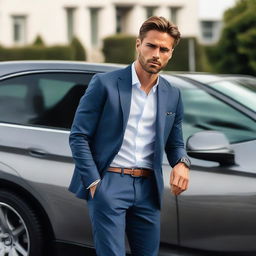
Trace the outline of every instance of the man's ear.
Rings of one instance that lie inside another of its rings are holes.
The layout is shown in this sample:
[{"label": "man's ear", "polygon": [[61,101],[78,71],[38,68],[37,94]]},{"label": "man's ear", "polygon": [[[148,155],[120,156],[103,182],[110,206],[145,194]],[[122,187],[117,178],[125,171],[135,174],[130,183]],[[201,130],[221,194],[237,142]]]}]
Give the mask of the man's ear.
[{"label": "man's ear", "polygon": [[139,46],[140,48],[141,43],[141,39],[137,38],[136,41],[136,50]]},{"label": "man's ear", "polygon": [[174,50],[174,48],[172,48],[171,51],[171,53],[168,60],[170,60],[172,58]]}]

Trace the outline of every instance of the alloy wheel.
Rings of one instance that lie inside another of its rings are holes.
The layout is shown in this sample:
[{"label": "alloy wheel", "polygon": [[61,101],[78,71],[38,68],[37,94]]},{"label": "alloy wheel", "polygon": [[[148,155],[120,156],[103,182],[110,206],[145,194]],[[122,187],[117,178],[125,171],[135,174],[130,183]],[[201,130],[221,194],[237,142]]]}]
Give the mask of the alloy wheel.
[{"label": "alloy wheel", "polygon": [[28,256],[29,254],[30,243],[29,234],[26,226],[24,221],[18,212],[14,208],[7,204],[0,202],[0,256]]}]

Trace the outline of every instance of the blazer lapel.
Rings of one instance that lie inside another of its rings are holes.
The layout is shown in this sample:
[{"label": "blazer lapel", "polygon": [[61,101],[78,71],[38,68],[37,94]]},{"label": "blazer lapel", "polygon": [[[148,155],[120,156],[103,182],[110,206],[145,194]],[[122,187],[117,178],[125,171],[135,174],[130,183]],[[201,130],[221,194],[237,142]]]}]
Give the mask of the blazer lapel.
[{"label": "blazer lapel", "polygon": [[129,116],[131,103],[132,83],[131,69],[131,65],[124,69],[123,75],[119,77],[118,82],[118,89],[121,107],[123,115],[123,130],[124,132],[127,125],[128,118]]},{"label": "blazer lapel", "polygon": [[164,131],[166,116],[166,109],[168,98],[168,89],[163,79],[160,76],[159,86],[158,84],[157,103],[157,107],[156,126],[156,132],[155,151],[155,159],[154,163],[159,163],[158,159],[161,155],[162,154],[161,149],[163,148],[164,138]]}]

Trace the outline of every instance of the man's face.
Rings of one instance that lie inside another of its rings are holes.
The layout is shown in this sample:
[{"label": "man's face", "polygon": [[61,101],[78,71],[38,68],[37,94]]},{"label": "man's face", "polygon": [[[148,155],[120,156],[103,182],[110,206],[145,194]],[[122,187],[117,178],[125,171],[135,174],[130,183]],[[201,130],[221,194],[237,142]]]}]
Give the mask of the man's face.
[{"label": "man's face", "polygon": [[161,71],[165,67],[172,56],[173,48],[175,39],[167,33],[154,30],[149,30],[143,40],[137,39],[136,44],[136,48],[138,55],[138,60],[143,69],[148,73],[155,74]]}]

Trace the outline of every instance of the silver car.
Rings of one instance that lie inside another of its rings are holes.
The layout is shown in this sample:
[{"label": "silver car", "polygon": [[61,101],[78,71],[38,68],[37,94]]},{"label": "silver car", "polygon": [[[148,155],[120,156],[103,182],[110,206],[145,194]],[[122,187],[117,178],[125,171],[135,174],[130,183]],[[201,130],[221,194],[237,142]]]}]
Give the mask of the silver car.
[{"label": "silver car", "polygon": [[[77,198],[67,190],[73,171],[74,166],[68,143],[69,131],[80,98],[84,93],[90,80],[95,73],[111,71],[121,67],[113,65],[58,61],[21,61],[19,62],[1,62],[0,67],[0,256],[81,255],[85,255],[85,249],[93,248],[92,233],[88,215],[86,201]],[[165,178],[165,189],[161,223],[161,243],[159,255],[172,255],[173,250],[190,248],[199,249],[198,254],[205,251],[240,252],[242,256],[247,251],[256,253],[256,86],[255,77],[239,76],[228,76],[197,74],[181,74],[171,75],[164,72],[163,76],[173,85],[181,89],[185,111],[183,128],[188,152],[192,162],[190,175],[191,179],[189,189],[178,197],[171,195],[169,187],[169,179],[170,167],[165,156],[163,163],[163,171]]]}]

